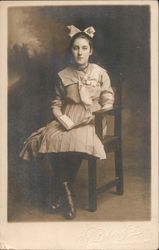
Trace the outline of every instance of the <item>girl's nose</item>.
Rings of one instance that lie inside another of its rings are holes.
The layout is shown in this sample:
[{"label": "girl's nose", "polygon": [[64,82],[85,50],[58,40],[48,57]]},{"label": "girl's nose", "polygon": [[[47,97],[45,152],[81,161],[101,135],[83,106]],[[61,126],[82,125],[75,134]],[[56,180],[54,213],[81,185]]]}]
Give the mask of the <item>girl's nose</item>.
[{"label": "girl's nose", "polygon": [[81,55],[82,54],[82,50],[80,48],[78,51],[78,55]]}]

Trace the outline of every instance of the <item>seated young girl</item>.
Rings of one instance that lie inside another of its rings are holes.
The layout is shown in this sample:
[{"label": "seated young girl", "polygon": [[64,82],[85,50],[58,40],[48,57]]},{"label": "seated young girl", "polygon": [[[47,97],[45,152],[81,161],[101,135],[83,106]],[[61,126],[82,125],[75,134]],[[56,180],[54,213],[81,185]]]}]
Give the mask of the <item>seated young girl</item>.
[{"label": "seated young girl", "polygon": [[73,184],[82,160],[87,155],[101,159],[105,159],[106,156],[103,145],[95,132],[94,117],[92,113],[97,110],[104,108],[108,109],[112,108],[114,100],[114,96],[109,77],[106,70],[96,64],[89,63],[89,59],[93,52],[93,38],[95,30],[92,26],[82,31],[81,31],[72,25],[67,27],[70,29],[69,37],[71,36],[69,50],[72,56],[70,66],[65,68],[58,73],[58,79],[56,83],[56,96],[52,103],[52,111],[55,119],[44,127],[35,132],[26,140],[19,156],[26,160],[36,160],[39,154],[47,154],[53,169],[56,181],[57,191],[57,199],[52,205],[53,212],[62,212],[66,219],[71,219],[75,217],[76,209],[73,192]]}]

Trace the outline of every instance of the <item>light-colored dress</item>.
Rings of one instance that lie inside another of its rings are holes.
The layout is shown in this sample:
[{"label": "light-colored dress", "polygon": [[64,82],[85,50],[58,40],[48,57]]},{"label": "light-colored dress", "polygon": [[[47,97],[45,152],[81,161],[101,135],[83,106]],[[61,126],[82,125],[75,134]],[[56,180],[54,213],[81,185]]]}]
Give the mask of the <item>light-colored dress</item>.
[{"label": "light-colored dress", "polygon": [[[31,135],[24,143],[24,145],[19,156],[26,160],[36,159],[39,153],[44,154],[54,152],[79,152],[88,154],[104,160],[106,157],[105,151],[102,143],[96,134],[94,125],[92,112],[98,110],[102,107],[105,107],[113,105],[114,99],[114,95],[107,72],[101,67],[95,64],[89,64],[87,68],[83,70],[79,70],[78,68],[68,67],[58,73],[58,77],[59,79],[56,85],[56,96],[52,103],[52,109],[55,119],[44,127],[31,134]],[[56,118],[57,118],[64,114],[66,114],[75,123],[86,121],[80,126],[67,131],[59,122]]]}]

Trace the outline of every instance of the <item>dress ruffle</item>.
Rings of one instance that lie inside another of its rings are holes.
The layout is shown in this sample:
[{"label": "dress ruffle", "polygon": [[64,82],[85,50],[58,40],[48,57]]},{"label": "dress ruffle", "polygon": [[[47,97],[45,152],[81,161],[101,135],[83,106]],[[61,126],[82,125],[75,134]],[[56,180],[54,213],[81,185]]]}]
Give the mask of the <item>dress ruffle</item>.
[{"label": "dress ruffle", "polygon": [[[106,157],[103,145],[98,137],[95,132],[95,128],[93,124],[89,124],[76,128],[70,129],[72,130],[66,131],[65,129],[58,121],[54,120],[46,126],[33,133],[26,141],[20,155],[23,159],[27,160],[36,159],[39,153],[44,154],[54,152],[54,153],[58,152],[77,152],[86,153],[94,156],[101,159],[105,159]],[[82,121],[85,118],[90,115],[90,111],[86,110],[82,104],[68,103],[65,109],[65,114],[69,116],[72,120],[74,123]]]}]

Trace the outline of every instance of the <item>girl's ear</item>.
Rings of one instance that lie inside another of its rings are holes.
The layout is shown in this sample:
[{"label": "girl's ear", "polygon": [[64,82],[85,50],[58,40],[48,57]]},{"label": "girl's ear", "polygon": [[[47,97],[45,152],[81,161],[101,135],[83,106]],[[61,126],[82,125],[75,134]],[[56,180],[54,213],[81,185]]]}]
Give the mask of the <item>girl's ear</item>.
[{"label": "girl's ear", "polygon": [[91,47],[90,51],[90,55],[89,53],[90,57],[93,53],[93,49]]}]

